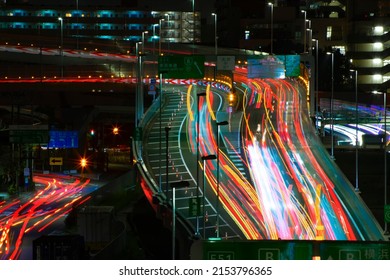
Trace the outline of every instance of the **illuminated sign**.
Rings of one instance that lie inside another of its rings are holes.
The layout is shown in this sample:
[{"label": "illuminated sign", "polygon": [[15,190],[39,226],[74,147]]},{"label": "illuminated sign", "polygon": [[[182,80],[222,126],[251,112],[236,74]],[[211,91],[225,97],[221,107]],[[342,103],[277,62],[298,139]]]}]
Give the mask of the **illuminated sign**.
[{"label": "illuminated sign", "polygon": [[200,79],[204,78],[204,67],[205,57],[198,55],[177,55],[173,56],[158,56],[158,70],[159,74],[163,74],[163,78],[173,78],[188,79],[186,78]]},{"label": "illuminated sign", "polygon": [[48,144],[48,148],[78,148],[78,131],[68,131],[53,130],[49,131],[50,140]]},{"label": "illuminated sign", "polygon": [[237,241],[229,240],[213,240],[201,240],[193,244],[192,251],[198,253],[193,255],[193,259],[245,260],[309,260],[313,259],[334,260],[390,260],[390,244],[385,241],[332,241],[328,240],[324,241],[308,240],[241,240]]}]

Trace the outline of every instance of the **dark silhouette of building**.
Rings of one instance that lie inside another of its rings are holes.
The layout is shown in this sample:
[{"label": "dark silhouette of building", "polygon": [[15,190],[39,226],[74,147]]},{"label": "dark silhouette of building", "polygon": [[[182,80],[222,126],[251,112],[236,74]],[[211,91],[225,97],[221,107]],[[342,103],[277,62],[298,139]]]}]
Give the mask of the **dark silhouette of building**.
[{"label": "dark silhouette of building", "polygon": [[33,241],[33,260],[78,260],[85,259],[85,253],[84,238],[80,235],[74,235],[61,234],[57,235],[45,235],[38,238]]}]

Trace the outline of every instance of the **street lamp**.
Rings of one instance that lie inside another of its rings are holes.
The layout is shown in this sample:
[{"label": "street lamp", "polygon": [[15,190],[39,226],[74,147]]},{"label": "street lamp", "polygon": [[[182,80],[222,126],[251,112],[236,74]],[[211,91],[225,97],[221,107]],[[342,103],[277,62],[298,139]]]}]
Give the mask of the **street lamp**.
[{"label": "street lamp", "polygon": [[159,101],[159,191],[161,194],[162,190],[162,174],[161,170],[162,150],[162,113],[163,85],[163,74],[164,73],[160,72],[160,81],[159,96],[160,94]]},{"label": "street lamp", "polygon": [[[387,98],[386,91],[383,92],[384,96],[384,142],[384,207],[386,207],[387,203],[387,114],[386,106],[387,108]],[[384,232],[387,236],[388,232],[386,219],[385,222]]]},{"label": "street lamp", "polygon": [[[383,106],[384,126],[384,140],[383,138],[384,144],[384,211],[387,204],[387,114],[387,109],[386,111],[387,103],[387,98],[386,91],[384,91],[383,94]],[[384,234],[387,235],[389,234],[387,226],[386,216],[384,222]],[[380,94],[380,92],[375,91],[372,93],[376,94]]]},{"label": "street lamp", "polygon": [[[167,23],[168,29],[170,29],[170,15],[167,13],[164,15],[167,16]],[[168,50],[170,50],[170,44],[169,31],[168,32],[168,39],[167,37],[168,41]]]},{"label": "street lamp", "polygon": [[307,28],[306,31],[309,32],[309,39],[310,45],[309,43],[310,55],[312,52],[311,44],[312,40],[312,29],[311,28]]},{"label": "street lamp", "polygon": [[308,19],[305,21],[307,22],[307,26],[306,26],[310,34],[309,41],[309,47],[310,53],[312,52],[312,48],[313,34],[313,28],[311,28],[311,21],[312,20]]},{"label": "street lamp", "polygon": [[153,35],[152,39],[153,43],[153,54],[155,54],[155,46],[156,32],[156,27],[159,25],[157,24],[153,24]]},{"label": "street lamp", "polygon": [[170,15],[167,13],[163,14],[167,17],[167,25],[169,29],[170,26]]},{"label": "street lamp", "polygon": [[63,19],[64,18],[60,17],[58,19],[60,22],[61,39],[60,44],[61,44],[60,48],[61,64],[61,78],[63,78]]},{"label": "street lamp", "polygon": [[142,56],[144,54],[144,50],[145,40],[145,34],[148,34],[148,31],[143,31],[142,34]]},{"label": "street lamp", "polygon": [[79,47],[79,37],[78,39],[79,35],[79,5],[78,0],[76,0],[76,7],[77,13],[76,20],[77,24],[76,43],[76,48],[78,51]]},{"label": "street lamp", "polygon": [[[199,122],[199,116],[200,112],[199,107],[199,98],[202,96],[206,96],[206,92],[199,92],[201,93],[197,93],[197,118],[196,137],[196,145],[197,143],[196,152],[196,175],[197,185],[196,194],[197,204],[199,201],[199,143],[200,139]],[[199,229],[199,214],[197,209],[196,230],[196,235],[200,236]],[[199,209],[198,207],[196,208]]]},{"label": "street lamp", "polygon": [[166,137],[166,195],[167,205],[169,201],[168,195],[168,191],[169,175],[169,167],[168,169],[169,161],[169,132],[171,129],[171,127],[167,126],[165,127]]},{"label": "street lamp", "polygon": [[331,127],[331,157],[333,160],[335,159],[334,154],[334,123],[333,110],[334,86],[334,52],[327,52],[328,55],[331,55],[331,68],[332,66],[331,73],[331,100],[330,109]]},{"label": "street lamp", "polygon": [[189,182],[187,181],[177,181],[179,182],[174,182],[170,184],[170,185],[173,190],[173,199],[172,204],[173,202],[172,217],[172,259],[175,260],[176,242],[176,189],[179,188],[184,188],[189,186]]},{"label": "street lamp", "polygon": [[206,220],[205,209],[206,203],[205,205],[206,197],[205,189],[206,181],[206,161],[211,160],[213,160],[217,158],[216,155],[212,154],[210,155],[202,156],[201,158],[203,162],[203,184],[202,188],[203,196],[203,204],[202,202],[203,208],[203,239],[207,238],[206,237]]},{"label": "street lamp", "polygon": [[137,72],[138,78],[138,85],[136,94],[135,107],[135,126],[138,127],[139,123],[139,119],[142,114],[141,111],[142,91],[142,57],[139,50],[139,45],[143,43],[141,42],[136,42],[136,52],[138,67],[138,74]]},{"label": "street lamp", "polygon": [[318,134],[318,120],[317,122],[318,114],[319,105],[318,80],[318,39],[312,39],[312,41],[315,41],[316,54],[315,71],[315,82],[316,80],[315,86],[316,92],[315,96],[316,100],[316,107],[315,114],[316,112],[315,123],[316,131]]},{"label": "street lamp", "polygon": [[311,20],[307,19],[306,20],[307,25],[305,25],[307,33],[308,31],[310,35],[309,34],[308,42],[309,46],[308,47],[310,51],[311,54],[312,48],[312,33]]},{"label": "street lamp", "polygon": [[224,126],[229,124],[229,122],[227,121],[216,122],[217,126],[217,169],[216,173],[217,177],[217,195],[216,214],[216,224],[217,232],[216,230],[217,236],[215,237],[219,238],[220,233],[219,228],[219,198],[220,194],[219,187],[219,162],[220,139],[220,126]]},{"label": "street lamp", "polygon": [[217,14],[215,13],[210,14],[213,16],[214,16],[214,27],[215,43],[215,54],[217,57],[218,52],[217,43],[218,36],[217,38]]},{"label": "street lamp", "polygon": [[192,53],[194,53],[195,35],[195,25],[196,27],[195,22],[195,0],[192,0],[192,6],[193,22],[193,41],[192,39],[193,43],[192,41],[193,48]]},{"label": "street lamp", "polygon": [[358,123],[359,125],[358,116],[358,101],[357,86],[357,82],[358,72],[355,68],[355,70],[350,70],[351,72],[355,72],[355,120],[356,124],[355,125],[355,138],[356,136],[355,143],[355,188],[355,192],[360,192],[359,188],[359,184],[358,178],[359,180],[358,167],[358,147],[359,143],[358,138]]},{"label": "street lamp", "polygon": [[112,131],[114,135],[118,135],[119,133],[119,128],[117,127],[113,127],[113,131]]},{"label": "street lamp", "polygon": [[306,21],[307,11],[305,10],[301,10],[302,13],[304,13],[304,29],[303,27],[304,33],[304,46],[303,53],[307,52],[306,51]]},{"label": "street lamp", "polygon": [[268,4],[271,8],[271,49],[270,53],[273,54],[273,10],[274,4],[270,2]]},{"label": "street lamp", "polygon": [[160,19],[159,22],[159,54],[161,57],[161,43],[162,27],[162,23],[164,20],[165,19]]}]

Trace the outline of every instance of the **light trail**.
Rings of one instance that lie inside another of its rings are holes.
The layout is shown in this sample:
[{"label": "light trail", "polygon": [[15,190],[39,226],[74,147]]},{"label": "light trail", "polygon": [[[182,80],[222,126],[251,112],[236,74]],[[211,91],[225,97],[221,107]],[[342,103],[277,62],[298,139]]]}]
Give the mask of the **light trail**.
[{"label": "light trail", "polygon": [[[16,199],[9,202],[0,203],[0,259],[10,259],[8,260],[18,259],[22,251],[23,240],[26,234],[41,232],[66,215],[75,207],[87,201],[91,196],[82,197],[81,192],[88,184],[90,180],[81,181],[77,179],[73,182],[69,184],[61,184],[61,177],[57,179],[51,176],[46,176],[36,175],[33,180],[37,183],[46,185],[42,190],[38,190],[31,196],[27,198]],[[63,179],[70,179],[65,177]]]}]

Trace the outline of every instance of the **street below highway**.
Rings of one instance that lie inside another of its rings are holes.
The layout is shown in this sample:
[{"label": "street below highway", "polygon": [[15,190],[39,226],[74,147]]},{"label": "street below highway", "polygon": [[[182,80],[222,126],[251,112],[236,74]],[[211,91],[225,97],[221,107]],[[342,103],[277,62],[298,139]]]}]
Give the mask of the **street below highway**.
[{"label": "street below highway", "polygon": [[53,174],[35,174],[34,179],[36,187],[35,191],[22,193],[17,197],[8,201],[4,201],[0,202],[0,258],[13,260],[18,259],[32,259],[32,241],[41,235],[48,234],[54,231],[61,232],[65,227],[64,221],[67,215],[76,207],[83,204],[90,199],[89,194],[97,189],[97,185],[91,183],[89,178],[80,178],[67,175]]}]

